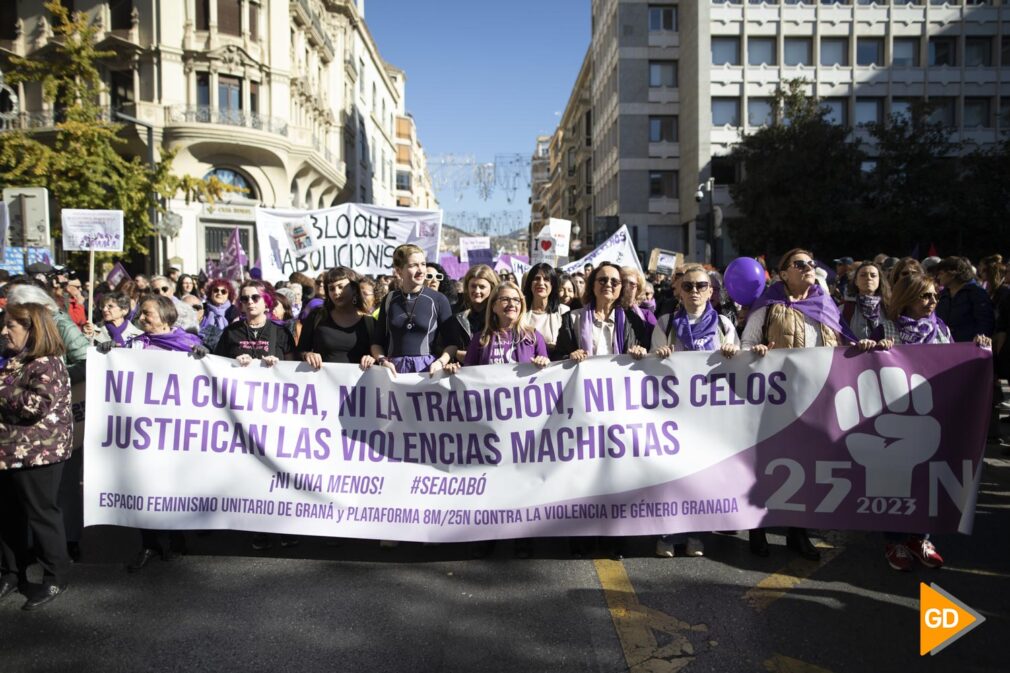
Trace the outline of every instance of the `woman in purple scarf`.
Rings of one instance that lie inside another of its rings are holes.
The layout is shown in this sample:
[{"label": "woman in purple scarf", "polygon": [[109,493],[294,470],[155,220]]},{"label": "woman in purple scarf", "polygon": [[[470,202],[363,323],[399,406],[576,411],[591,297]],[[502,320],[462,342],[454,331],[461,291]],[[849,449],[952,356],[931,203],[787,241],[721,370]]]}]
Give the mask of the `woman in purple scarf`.
[{"label": "woman in purple scarf", "polygon": [[621,299],[621,305],[624,310],[636,316],[637,337],[640,343],[649,344],[657,319],[654,311],[655,305],[651,309],[642,305],[645,300],[646,290],[646,282],[642,273],[636,267],[626,266],[621,269],[622,288]]},{"label": "woman in purple scarf", "polygon": [[869,338],[880,324],[890,296],[890,287],[884,274],[878,265],[871,261],[862,263],[857,267],[853,276],[856,293],[855,299],[845,301],[842,310],[843,319],[855,336],[861,339]]},{"label": "woman in purple scarf", "polygon": [[[900,278],[893,290],[891,303],[873,337],[880,339],[879,346],[887,350],[895,345],[946,344],[954,342],[949,328],[935,313],[938,301],[937,285],[929,276],[915,274]],[[899,571],[908,571],[915,560],[930,568],[937,568],[943,566],[943,560],[927,534],[916,535],[888,532],[885,536],[885,558],[892,569]],[[980,347],[991,348],[991,339],[984,335],[975,335],[974,342]]]},{"label": "woman in purple scarf", "polygon": [[235,304],[236,296],[235,288],[230,281],[221,278],[209,281],[205,289],[206,295],[205,312],[199,328],[200,335],[207,348],[211,350],[215,348],[220,337],[229,324],[239,317],[239,310]]},{"label": "woman in purple scarf", "polygon": [[131,323],[128,319],[132,306],[130,297],[122,292],[115,291],[105,294],[102,299],[102,312],[103,322],[94,333],[94,342],[98,344],[111,341],[118,347],[125,346],[126,341],[141,334],[142,330]]}]

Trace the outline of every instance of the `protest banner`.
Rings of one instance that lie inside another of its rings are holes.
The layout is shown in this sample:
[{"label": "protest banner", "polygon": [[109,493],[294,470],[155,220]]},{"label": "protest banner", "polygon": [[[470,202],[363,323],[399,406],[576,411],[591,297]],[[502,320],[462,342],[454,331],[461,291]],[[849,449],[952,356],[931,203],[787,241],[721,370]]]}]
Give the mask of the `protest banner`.
[{"label": "protest banner", "polygon": [[392,252],[401,244],[412,243],[424,250],[429,260],[437,260],[442,218],[442,211],[373,206],[368,204],[342,204],[332,208],[309,211],[299,211],[256,208],[256,223],[258,247],[261,252],[262,278],[270,282],[287,279],[291,273],[297,271],[313,276],[335,266],[346,266],[362,274],[377,275],[389,273],[392,267]]},{"label": "protest banner", "polygon": [[581,271],[585,264],[589,263],[595,266],[604,261],[611,262],[620,266],[632,266],[641,271],[642,267],[626,224],[622,226],[617,231],[589,254],[563,267],[563,271],[569,274]]},{"label": "protest banner", "polygon": [[489,248],[478,248],[469,250],[468,263],[470,267],[479,265],[481,264],[489,266],[493,266],[494,262],[493,255],[493,251]]},{"label": "protest banner", "polygon": [[455,376],[397,375],[376,366],[363,373],[354,365],[326,365],[316,373],[300,363],[239,367],[230,359],[122,349],[89,354],[87,375],[85,509],[87,525],[107,524],[162,529],[233,529],[343,537],[446,542],[480,539],[576,535],[640,535],[777,526],[924,532],[971,532],[991,398],[992,354],[970,344],[899,346],[888,352],[859,353],[854,349],[815,348],[771,351],[764,359],[744,352],[729,360],[718,353],[684,352],[665,359],[603,356],[536,369],[532,364],[467,367]]},{"label": "protest banner", "polygon": [[567,258],[570,253],[570,245],[572,222],[568,220],[557,218],[549,218],[547,223],[539,232],[538,237],[550,236],[554,239],[556,247],[555,252],[559,258]]},{"label": "protest banner", "polygon": [[511,271],[516,277],[522,285],[524,276],[533,266],[515,257],[510,257],[510,263]]},{"label": "protest banner", "polygon": [[459,237],[459,260],[463,263],[467,263],[472,265],[484,262],[474,262],[468,258],[470,250],[490,250],[492,247],[490,236],[477,236],[475,237]]},{"label": "protest banner", "polygon": [[66,209],[61,210],[62,240],[63,249],[67,251],[119,252],[123,251],[124,233],[123,210],[106,210]]}]

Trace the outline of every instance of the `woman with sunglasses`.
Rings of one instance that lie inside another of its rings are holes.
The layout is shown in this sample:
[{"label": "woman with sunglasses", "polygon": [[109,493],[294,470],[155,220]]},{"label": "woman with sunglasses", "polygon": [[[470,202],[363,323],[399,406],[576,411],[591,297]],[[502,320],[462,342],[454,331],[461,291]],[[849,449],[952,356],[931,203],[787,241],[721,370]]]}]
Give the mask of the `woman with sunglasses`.
[{"label": "woman with sunglasses", "polygon": [[[856,343],[856,338],[842,321],[837,306],[816,281],[815,265],[812,253],[802,248],[794,248],[783,255],[778,267],[781,280],[771,285],[751,308],[741,340],[743,347],[762,355],[775,348],[833,347]],[[818,560],[821,554],[812,544],[804,528],[790,527],[787,533],[787,546],[809,560]],[[750,549],[753,554],[766,557],[770,552],[764,528],[750,531]],[[875,347],[875,342],[867,340],[859,344],[864,349]]]},{"label": "woman with sunglasses", "polygon": [[[711,302],[713,288],[709,274],[701,265],[692,264],[686,267],[675,289],[680,299],[679,306],[675,313],[661,315],[651,337],[652,352],[658,357],[665,358],[677,351],[709,351],[720,350],[725,357],[733,357],[739,349],[740,341],[732,320],[717,313]],[[676,555],[676,548],[683,545],[685,556],[699,557],[704,555],[704,546],[699,538],[682,534],[672,534],[658,537],[656,545],[656,556],[671,558]]]},{"label": "woman with sunglasses", "polygon": [[263,281],[252,280],[244,282],[239,290],[238,297],[241,319],[231,323],[224,331],[214,350],[215,355],[235,359],[240,366],[248,366],[255,360],[260,360],[262,364],[269,367],[281,360],[291,360],[295,349],[293,338],[285,327],[271,319],[275,300],[274,294]]},{"label": "woman with sunglasses", "polygon": [[638,335],[639,341],[644,344],[650,343],[653,331],[657,321],[654,311],[647,308],[642,307],[642,303],[645,299],[646,283],[644,276],[636,267],[626,266],[621,269],[622,286],[621,305],[624,310],[633,313],[637,318],[640,331]]},{"label": "woman with sunglasses", "polygon": [[856,294],[854,298],[846,300],[842,306],[842,318],[858,339],[869,339],[879,325],[890,297],[890,287],[881,268],[875,262],[869,261],[858,264],[853,275],[853,282]]},{"label": "woman with sunglasses", "polygon": [[234,304],[235,298],[235,289],[230,281],[223,279],[213,279],[208,282],[205,289],[206,293],[205,313],[200,325],[199,334],[207,348],[213,350],[216,346],[220,336],[232,321],[238,318],[239,310]]},{"label": "woman with sunglasses", "polygon": [[[928,275],[914,274],[900,279],[893,289],[891,303],[886,312],[886,318],[878,328],[875,335],[881,348],[888,349],[896,345],[933,344],[947,344],[955,341],[949,328],[936,314],[939,296],[936,283]],[[885,534],[885,558],[892,569],[899,571],[908,571],[915,559],[931,569],[943,566],[943,560],[927,534],[910,536],[906,534],[889,532]],[[991,340],[987,335],[979,334],[972,339],[977,346],[991,348]]]},{"label": "woman with sunglasses", "polygon": [[141,329],[129,322],[128,318],[131,308],[131,300],[127,295],[117,291],[105,293],[101,300],[101,310],[103,321],[94,332],[94,340],[96,344],[113,340],[118,346],[124,346],[127,340],[142,333]]},{"label": "woman with sunglasses", "polygon": [[375,321],[371,316],[362,314],[363,299],[360,288],[360,276],[353,270],[343,266],[331,268],[324,276],[326,291],[324,306],[310,314],[304,322],[298,342],[298,352],[301,358],[315,370],[319,370],[324,362],[333,363],[357,364],[370,353],[372,339],[375,329]]},{"label": "woman with sunglasses", "polygon": [[559,297],[560,284],[556,271],[549,264],[541,263],[535,265],[524,275],[523,292],[525,304],[529,309],[523,316],[523,323],[540,333],[546,342],[549,353],[553,358],[564,315],[570,311],[569,307],[561,303]]},{"label": "woman with sunglasses", "polygon": [[486,313],[488,306],[488,300],[492,292],[499,285],[499,278],[490,266],[483,264],[478,264],[468,270],[463,279],[464,297],[463,301],[465,309],[453,315],[455,320],[453,341],[458,348],[457,359],[463,359],[466,355],[466,349],[473,336],[481,331],[486,323]]},{"label": "woman with sunglasses", "polygon": [[[523,294],[515,283],[506,281],[494,287],[487,301],[488,309],[485,315],[485,323],[480,330],[474,333],[467,347],[463,367],[493,364],[531,363],[541,368],[550,364],[544,337],[523,319],[526,314],[526,304]],[[484,558],[494,550],[494,541],[483,541],[472,544],[472,554],[474,558]],[[530,555],[530,540],[520,539],[515,542],[515,556],[527,559]],[[454,363],[445,368],[450,373],[456,373],[461,365]]]},{"label": "woman with sunglasses", "polygon": [[440,264],[433,262],[427,262],[427,267],[425,277],[425,286],[445,296],[448,300],[451,308],[456,306],[459,298],[455,282]]},{"label": "woman with sunglasses", "polygon": [[[603,262],[594,268],[588,279],[582,308],[564,314],[554,355],[558,359],[567,358],[579,363],[591,356],[631,354],[636,360],[644,357],[647,352],[637,341],[638,328],[634,314],[626,313],[620,305],[621,286],[621,267],[610,262]],[[584,538],[571,538],[570,543],[572,555],[582,557],[590,552],[591,542]],[[610,554],[617,559],[623,558],[623,538],[613,538]]]}]

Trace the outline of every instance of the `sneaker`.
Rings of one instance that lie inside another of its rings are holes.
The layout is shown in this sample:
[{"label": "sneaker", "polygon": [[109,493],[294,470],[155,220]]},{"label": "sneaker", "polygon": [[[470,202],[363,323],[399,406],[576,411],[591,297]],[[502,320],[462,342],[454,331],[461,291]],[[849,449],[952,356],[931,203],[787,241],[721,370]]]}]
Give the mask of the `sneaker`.
[{"label": "sneaker", "polygon": [[912,554],[904,544],[887,544],[885,548],[885,558],[892,569],[899,571],[910,571],[913,562],[913,558]]},{"label": "sneaker", "polygon": [[702,542],[700,539],[692,537],[688,537],[685,549],[686,556],[693,557],[700,557],[704,556],[704,547]]},{"label": "sneaker", "polygon": [[923,538],[909,538],[904,544],[911,555],[924,565],[930,568],[940,568],[944,563],[943,559],[936,550],[934,545],[930,540]]},{"label": "sneaker", "polygon": [[655,553],[657,557],[667,558],[671,558],[675,557],[675,544],[664,537],[657,538]]},{"label": "sneaker", "polygon": [[272,544],[268,535],[264,533],[258,533],[253,536],[251,546],[253,550],[262,551],[270,548]]}]

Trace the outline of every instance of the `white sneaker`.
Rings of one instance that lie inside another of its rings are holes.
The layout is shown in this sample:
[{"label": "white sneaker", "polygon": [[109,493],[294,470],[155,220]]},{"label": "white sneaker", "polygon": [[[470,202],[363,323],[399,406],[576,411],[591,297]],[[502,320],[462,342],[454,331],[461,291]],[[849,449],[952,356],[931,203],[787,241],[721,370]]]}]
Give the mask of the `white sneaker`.
[{"label": "white sneaker", "polygon": [[704,546],[700,539],[693,537],[688,537],[686,545],[686,555],[690,557],[700,557],[704,556]]},{"label": "white sneaker", "polygon": [[675,551],[674,544],[660,537],[661,538],[657,538],[655,553],[657,557],[666,558],[671,558],[675,557]]},{"label": "white sneaker", "polygon": [[399,542],[397,541],[384,540],[380,540],[379,544],[380,548],[394,548],[398,546]]}]

